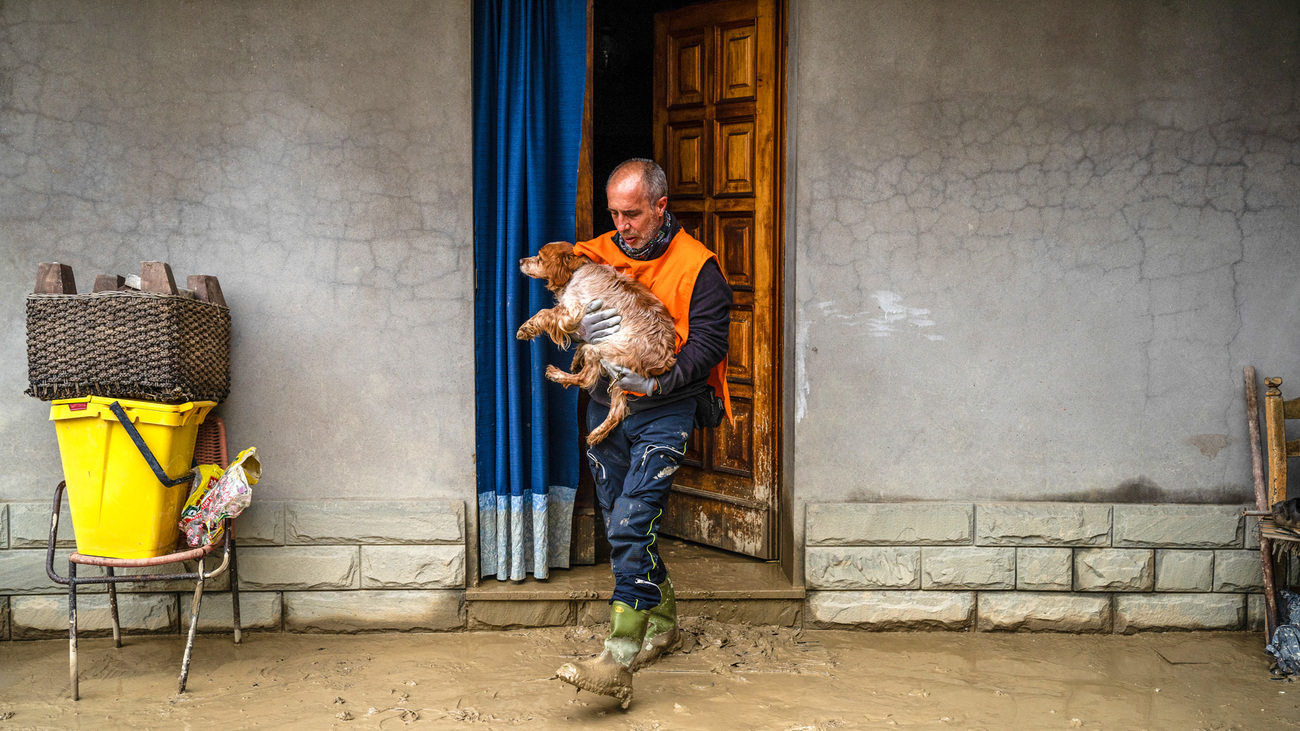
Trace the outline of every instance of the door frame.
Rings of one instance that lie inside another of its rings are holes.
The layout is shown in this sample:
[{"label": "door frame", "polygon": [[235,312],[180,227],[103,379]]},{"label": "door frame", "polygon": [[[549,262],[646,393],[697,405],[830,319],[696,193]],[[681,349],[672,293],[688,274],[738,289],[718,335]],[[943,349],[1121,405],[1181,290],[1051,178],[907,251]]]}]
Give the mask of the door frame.
[{"label": "door frame", "polygon": [[[777,494],[775,519],[771,523],[771,539],[777,548],[779,562],[786,577],[795,585],[802,585],[801,556],[795,543],[794,516],[796,505],[793,493],[793,431],[786,427],[794,424],[795,360],[793,292],[794,288],[794,247],[785,244],[794,237],[794,211],[789,207],[795,199],[790,190],[794,180],[794,126],[790,114],[790,71],[795,66],[791,38],[791,9],[799,0],[775,0],[775,56],[777,67],[777,95],[773,137],[775,156],[773,168],[776,174],[773,228],[774,247],[773,259],[777,268],[774,297],[777,311],[773,321],[777,360],[773,386],[777,391],[774,401],[774,452],[776,462],[774,472]],[[587,79],[577,192],[575,235],[580,241],[594,237],[592,212],[595,196],[593,134],[593,26],[594,0],[587,0]]]}]

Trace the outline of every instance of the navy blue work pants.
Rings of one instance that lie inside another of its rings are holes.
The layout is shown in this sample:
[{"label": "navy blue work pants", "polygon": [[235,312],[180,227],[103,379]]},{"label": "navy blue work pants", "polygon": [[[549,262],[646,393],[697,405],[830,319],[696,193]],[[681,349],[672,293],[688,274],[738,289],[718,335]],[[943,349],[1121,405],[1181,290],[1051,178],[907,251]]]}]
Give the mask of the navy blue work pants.
[{"label": "navy blue work pants", "polygon": [[[611,565],[615,579],[614,600],[621,601],[637,609],[648,609],[658,605],[661,599],[658,585],[668,577],[657,547],[657,531],[666,506],[673,477],[683,458],[694,420],[695,400],[690,398],[629,415],[602,442],[588,449],[588,460],[595,484],[596,497],[603,511],[607,538],[611,545]],[[588,406],[587,425],[590,431],[604,421],[609,409],[593,400]]]}]

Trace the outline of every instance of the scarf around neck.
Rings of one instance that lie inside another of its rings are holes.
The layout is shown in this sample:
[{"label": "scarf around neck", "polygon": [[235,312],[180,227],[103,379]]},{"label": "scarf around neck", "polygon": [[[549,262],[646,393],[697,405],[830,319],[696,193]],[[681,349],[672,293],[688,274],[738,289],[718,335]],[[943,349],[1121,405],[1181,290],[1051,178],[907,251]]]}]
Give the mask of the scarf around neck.
[{"label": "scarf around neck", "polygon": [[623,253],[633,259],[640,261],[648,261],[658,258],[665,252],[672,240],[681,228],[680,224],[670,211],[665,210],[664,219],[654,239],[647,245],[638,249],[633,249],[625,243],[621,235],[615,232],[613,240]]}]

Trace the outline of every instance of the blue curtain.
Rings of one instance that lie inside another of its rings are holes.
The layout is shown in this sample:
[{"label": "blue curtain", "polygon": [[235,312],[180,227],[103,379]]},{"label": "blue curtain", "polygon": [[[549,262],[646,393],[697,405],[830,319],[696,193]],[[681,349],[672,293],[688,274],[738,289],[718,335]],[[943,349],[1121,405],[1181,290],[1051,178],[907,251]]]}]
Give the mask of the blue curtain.
[{"label": "blue curtain", "polygon": [[546,579],[550,567],[568,567],[573,506],[578,476],[576,414],[576,395],[543,378],[548,362],[568,369],[570,359],[543,337],[526,344],[515,339],[516,329],[533,313],[555,303],[540,281],[528,279],[518,270],[518,261],[551,240],[572,240],[586,73],[586,0],[476,0],[474,23],[474,180],[476,292],[476,431],[481,575],[519,581],[529,572]]}]

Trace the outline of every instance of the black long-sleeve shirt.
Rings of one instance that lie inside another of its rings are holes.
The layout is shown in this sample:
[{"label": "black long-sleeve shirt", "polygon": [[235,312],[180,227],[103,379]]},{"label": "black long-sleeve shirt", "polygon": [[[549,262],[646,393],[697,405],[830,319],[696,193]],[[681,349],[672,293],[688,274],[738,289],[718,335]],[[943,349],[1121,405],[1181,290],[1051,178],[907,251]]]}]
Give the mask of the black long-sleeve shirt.
[{"label": "black long-sleeve shirt", "polygon": [[[733,299],[733,292],[714,258],[705,263],[697,277],[690,302],[688,336],[678,353],[675,365],[667,372],[657,377],[659,387],[654,395],[642,397],[629,396],[629,410],[635,413],[657,406],[693,397],[705,391],[709,372],[727,355],[729,340],[730,309]],[[600,403],[608,405],[608,381],[603,377],[591,391],[592,398]]]}]

